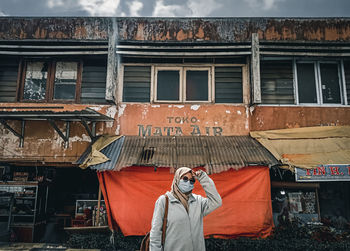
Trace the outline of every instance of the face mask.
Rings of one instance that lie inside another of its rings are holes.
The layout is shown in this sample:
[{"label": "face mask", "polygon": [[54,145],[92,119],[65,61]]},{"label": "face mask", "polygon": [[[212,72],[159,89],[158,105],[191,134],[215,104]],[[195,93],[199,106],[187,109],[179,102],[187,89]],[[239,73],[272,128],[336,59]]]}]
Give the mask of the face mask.
[{"label": "face mask", "polygon": [[178,186],[181,191],[181,192],[186,193],[187,193],[193,190],[194,186],[190,181],[185,182],[182,178],[179,182]]}]

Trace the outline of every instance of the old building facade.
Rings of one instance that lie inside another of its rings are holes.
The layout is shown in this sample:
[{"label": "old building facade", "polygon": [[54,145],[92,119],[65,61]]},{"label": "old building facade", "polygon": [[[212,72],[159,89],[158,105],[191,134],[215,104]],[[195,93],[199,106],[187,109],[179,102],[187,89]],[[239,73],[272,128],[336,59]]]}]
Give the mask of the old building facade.
[{"label": "old building facade", "polygon": [[[97,136],[102,134],[136,136],[143,138],[151,137],[247,136],[253,131],[322,126],[350,126],[350,19],[346,18],[82,18],[38,18],[0,17],[0,161],[6,165],[22,167],[77,167],[77,161]],[[230,160],[230,163],[212,164],[213,173],[222,172],[228,166],[244,167],[249,163]],[[257,160],[250,163],[270,166],[276,163],[261,163]],[[129,165],[140,165],[140,160],[136,160]],[[200,162],[188,162],[195,166]],[[253,152],[250,156],[258,156]],[[348,201],[346,207],[350,208]]]}]

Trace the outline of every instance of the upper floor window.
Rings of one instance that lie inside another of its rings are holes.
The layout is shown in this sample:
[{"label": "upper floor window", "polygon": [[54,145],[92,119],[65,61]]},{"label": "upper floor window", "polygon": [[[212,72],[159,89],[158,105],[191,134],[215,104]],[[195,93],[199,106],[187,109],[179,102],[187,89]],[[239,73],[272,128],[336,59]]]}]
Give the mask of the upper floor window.
[{"label": "upper floor window", "polygon": [[80,90],[80,77],[81,73],[80,66],[80,62],[58,61],[46,61],[26,61],[24,65],[23,82],[23,92],[21,92],[21,100],[26,101],[47,101],[75,101],[78,99]]},{"label": "upper floor window", "polygon": [[155,93],[154,100],[160,102],[211,102],[211,67],[199,67],[195,68],[187,67],[156,67]]},{"label": "upper floor window", "polygon": [[261,88],[262,102],[266,104],[346,104],[345,89],[342,79],[343,72],[342,61],[302,60],[291,60],[263,60],[261,63]]},{"label": "upper floor window", "polygon": [[298,99],[299,103],[308,103],[331,104],[342,104],[341,86],[339,66],[338,62],[297,62],[296,67],[297,71],[297,77]]},{"label": "upper floor window", "polygon": [[34,102],[67,103],[100,104],[106,104],[107,102],[105,97],[106,93],[107,55],[92,55],[82,56],[74,55],[75,60],[65,57],[26,58],[15,56],[0,57],[0,102]]},{"label": "upper floor window", "polygon": [[211,65],[195,66],[167,65],[167,66],[147,64],[143,65],[137,64],[125,64],[123,67],[123,95],[122,100],[125,102],[149,102],[172,103],[206,103],[210,102],[221,103],[243,103],[243,73],[242,69],[243,65]]}]

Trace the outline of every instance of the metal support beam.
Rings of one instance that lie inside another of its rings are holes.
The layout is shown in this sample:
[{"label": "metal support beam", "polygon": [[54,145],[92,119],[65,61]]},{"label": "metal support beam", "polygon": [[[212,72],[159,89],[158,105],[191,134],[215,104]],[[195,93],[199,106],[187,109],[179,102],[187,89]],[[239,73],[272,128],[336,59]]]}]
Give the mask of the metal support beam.
[{"label": "metal support beam", "polygon": [[22,148],[24,144],[24,134],[25,122],[23,119],[21,122],[21,133],[19,133],[12,128],[12,127],[8,125],[6,121],[4,119],[0,119],[0,123],[4,125],[3,126],[13,133],[16,137],[17,136],[20,140],[19,148],[20,147]]},{"label": "metal support beam", "polygon": [[25,122],[23,119],[21,122],[21,134],[22,138],[21,136],[20,141],[19,147],[23,148],[24,144],[24,136],[25,126]]},{"label": "metal support beam", "polygon": [[252,103],[256,104],[257,103],[261,103],[261,99],[260,74],[260,61],[259,42],[259,38],[257,33],[252,33],[251,57],[251,76],[252,96]]},{"label": "metal support beam", "polygon": [[94,120],[92,123],[92,133],[94,138],[96,138],[96,123]]},{"label": "metal support beam", "polygon": [[82,119],[81,122],[85,128],[90,137],[92,142],[93,142],[96,136],[96,130],[95,132],[96,127],[96,125],[95,127],[96,122],[92,122],[92,127],[91,131],[90,128],[86,121],[87,120]]},{"label": "metal support beam", "polygon": [[115,96],[115,90],[117,82],[117,72],[116,74],[117,65],[116,67],[117,61],[116,59],[117,55],[117,37],[118,33],[117,22],[116,18],[112,18],[108,30],[109,35],[108,50],[107,66],[106,87],[106,91],[105,96],[106,100],[110,101],[111,102],[116,103]]},{"label": "metal support beam", "polygon": [[70,123],[68,120],[66,123],[66,139],[67,139],[65,143],[65,148],[67,149],[69,146],[69,137],[70,127]]},{"label": "metal support beam", "polygon": [[66,123],[66,135],[64,135],[62,131],[59,129],[54,121],[55,120],[50,119],[48,120],[51,125],[63,140],[64,140],[65,144],[65,148],[68,148],[69,144],[69,135],[70,125],[68,120]]}]

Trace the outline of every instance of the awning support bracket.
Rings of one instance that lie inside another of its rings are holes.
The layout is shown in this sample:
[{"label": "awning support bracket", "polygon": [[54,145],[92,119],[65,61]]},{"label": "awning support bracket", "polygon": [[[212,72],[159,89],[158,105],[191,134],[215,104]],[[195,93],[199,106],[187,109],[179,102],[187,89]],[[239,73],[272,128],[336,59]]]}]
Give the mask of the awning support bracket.
[{"label": "awning support bracket", "polygon": [[96,135],[96,123],[94,120],[92,123],[92,127],[91,131],[90,128],[87,123],[85,119],[82,119],[81,122],[85,128],[90,137],[92,142],[95,141]]},{"label": "awning support bracket", "polygon": [[65,143],[64,147],[67,148],[68,148],[69,144],[69,138],[70,122],[68,121],[66,121],[66,131],[65,136],[63,133],[58,127],[54,121],[55,120],[49,119],[48,120],[48,121],[55,130],[64,141]]},{"label": "awning support bracket", "polygon": [[3,126],[13,133],[16,136],[20,139],[19,147],[22,148],[23,148],[24,142],[24,136],[25,122],[23,119],[21,122],[21,132],[19,133],[15,130],[9,125],[7,123],[4,119],[0,119],[0,123],[4,125]]}]

